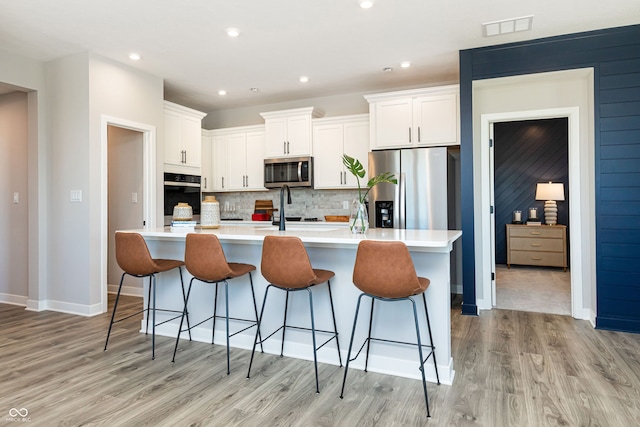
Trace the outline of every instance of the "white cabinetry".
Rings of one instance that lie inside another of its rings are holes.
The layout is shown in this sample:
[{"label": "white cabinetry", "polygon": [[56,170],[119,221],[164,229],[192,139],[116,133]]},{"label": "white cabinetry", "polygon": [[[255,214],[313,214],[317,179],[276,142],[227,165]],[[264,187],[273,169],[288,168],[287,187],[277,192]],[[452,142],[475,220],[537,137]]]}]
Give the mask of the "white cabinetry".
[{"label": "white cabinetry", "polygon": [[314,188],[318,189],[341,188],[357,188],[356,178],[343,166],[342,155],[346,154],[359,160],[368,171],[369,133],[369,118],[367,114],[317,119],[313,121]]},{"label": "white cabinetry", "polygon": [[280,157],[290,157],[309,156],[312,152],[312,135],[311,126],[312,118],[322,117],[322,113],[312,107],[261,113],[260,114],[265,120],[266,143],[265,144],[265,157],[269,158]]},{"label": "white cabinetry", "polygon": [[264,168],[263,163],[264,141],[264,126],[260,125],[216,130],[211,131],[212,136],[213,156],[212,165],[214,182],[212,191],[237,191],[264,190]]},{"label": "white cabinetry", "polygon": [[364,96],[370,104],[371,136],[371,149],[430,146],[454,145],[459,144],[458,132],[459,124],[459,85],[450,85],[439,87],[377,94]]},{"label": "white cabinetry", "polygon": [[209,192],[213,191],[214,178],[213,173],[213,167],[212,163],[213,159],[213,137],[210,131],[203,129],[201,134],[202,136],[201,163],[201,192]]},{"label": "white cabinetry", "polygon": [[201,171],[201,121],[207,114],[166,101],[164,101],[164,170],[167,172],[199,175]]}]

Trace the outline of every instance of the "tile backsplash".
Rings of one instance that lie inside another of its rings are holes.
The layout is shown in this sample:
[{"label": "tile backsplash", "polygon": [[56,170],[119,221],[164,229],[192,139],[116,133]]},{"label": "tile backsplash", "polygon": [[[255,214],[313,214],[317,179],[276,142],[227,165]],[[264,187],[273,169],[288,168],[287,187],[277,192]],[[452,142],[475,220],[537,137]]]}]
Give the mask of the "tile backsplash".
[{"label": "tile backsplash", "polygon": [[[317,218],[324,221],[324,215],[349,215],[349,206],[352,200],[357,198],[358,190],[317,190],[305,188],[291,188],[292,205],[287,205],[285,199],[285,210],[286,216],[299,216],[305,218]],[[251,220],[256,200],[272,200],[274,208],[279,208],[280,200],[280,189],[268,190],[270,191],[249,192],[204,193],[215,195],[220,204],[221,218],[225,219],[236,218],[244,220]],[[344,202],[347,202],[347,209],[344,208]],[[275,215],[279,215],[276,211]]]}]

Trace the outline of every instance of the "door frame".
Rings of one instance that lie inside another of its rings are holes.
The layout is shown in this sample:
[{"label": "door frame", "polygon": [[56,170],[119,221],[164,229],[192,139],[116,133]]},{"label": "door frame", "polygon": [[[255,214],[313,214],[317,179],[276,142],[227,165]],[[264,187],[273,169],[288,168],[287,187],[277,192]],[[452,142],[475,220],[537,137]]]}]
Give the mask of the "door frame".
[{"label": "door frame", "polygon": [[101,188],[100,195],[101,199],[100,228],[100,246],[101,258],[100,272],[102,313],[108,312],[108,289],[107,276],[108,254],[108,126],[113,126],[141,132],[143,137],[143,195],[142,199],[143,207],[143,219],[145,227],[152,228],[156,226],[156,132],[155,126],[106,115],[101,115]]},{"label": "door frame", "polygon": [[569,208],[569,218],[572,231],[568,236],[571,247],[570,259],[571,275],[571,316],[578,319],[587,319],[583,305],[583,283],[591,283],[591,280],[584,281],[585,276],[590,274],[590,270],[583,263],[589,256],[589,251],[583,247],[581,232],[583,222],[589,223],[593,221],[592,214],[589,209],[584,209],[581,197],[582,187],[588,184],[581,182],[581,168],[586,167],[580,163],[581,150],[588,150],[594,148],[587,144],[580,144],[580,112],[578,107],[564,107],[547,109],[485,114],[480,116],[481,126],[481,166],[482,170],[481,201],[481,221],[483,233],[482,244],[482,266],[479,283],[483,288],[483,295],[491,295],[491,307],[481,307],[487,309],[495,307],[495,281],[491,281],[491,273],[495,271],[495,262],[492,255],[495,250],[495,234],[491,235],[496,225],[492,225],[494,215],[490,213],[490,209],[492,201],[493,172],[493,161],[490,146],[493,124],[498,122],[532,120],[555,118],[568,118],[569,193],[571,197],[571,202]]}]

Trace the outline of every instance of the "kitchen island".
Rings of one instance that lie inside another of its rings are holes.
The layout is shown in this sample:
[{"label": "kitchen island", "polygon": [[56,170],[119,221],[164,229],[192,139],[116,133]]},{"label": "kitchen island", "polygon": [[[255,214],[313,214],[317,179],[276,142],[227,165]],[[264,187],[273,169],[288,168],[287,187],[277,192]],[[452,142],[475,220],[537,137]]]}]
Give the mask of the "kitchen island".
[{"label": "kitchen island", "polygon": [[[358,243],[362,240],[401,241],[407,245],[419,276],[430,278],[431,284],[425,293],[429,310],[441,383],[451,384],[454,376],[450,330],[450,254],[454,242],[462,235],[461,231],[429,230],[371,229],[364,235],[352,235],[348,227],[287,223],[287,231],[280,231],[269,223],[262,225],[242,225],[222,226],[218,229],[173,229],[167,228],[131,230],[140,233],[145,239],[153,257],[183,259],[186,233],[211,233],[217,235],[230,262],[250,263],[258,267],[253,277],[258,305],[262,303],[267,283],[260,273],[262,241],[266,235],[290,235],[299,237],[305,245],[314,268],[328,269],[336,272],[331,284],[342,357],[345,361],[359,291],[351,281]],[[413,347],[390,343],[372,343],[368,370],[405,377],[419,379],[417,350]],[[413,314],[409,303],[376,304],[372,336],[398,341],[416,342]],[[248,276],[230,280],[230,316],[240,318],[254,318]],[[195,281],[188,306],[192,325],[212,315],[213,309],[214,286]],[[181,310],[182,304],[177,271],[158,275],[157,307]],[[284,356],[312,360],[313,356],[310,332],[287,330],[284,349]],[[284,307],[284,292],[272,292],[261,328],[264,337],[281,326]],[[328,294],[326,284],[313,289],[317,329],[332,330]],[[290,297],[287,324],[306,327],[310,325],[307,295],[292,293]],[[255,327],[231,337],[231,347],[252,349]],[[318,351],[318,361],[338,365],[334,340]],[[192,331],[193,340],[211,342],[212,322],[205,322]],[[176,337],[179,319],[156,327],[156,334]],[[263,344],[266,353],[280,354],[280,335],[277,334]],[[354,344],[359,346],[366,336],[367,316],[361,316]],[[224,345],[225,341],[224,321],[218,321],[216,325],[215,342]],[[427,380],[435,382],[435,374],[432,363],[425,364]],[[364,355],[349,365],[357,369],[364,369]],[[429,341],[424,318],[420,325],[423,341]],[[231,334],[245,324],[232,322]],[[232,371],[248,368],[248,353],[246,366],[232,365]],[[185,285],[192,278],[185,270]],[[365,313],[369,313],[368,302],[363,308]],[[158,312],[158,323],[164,319]],[[175,363],[181,363],[179,353]],[[224,297],[221,287],[220,303]],[[217,313],[224,315],[222,307]]]}]

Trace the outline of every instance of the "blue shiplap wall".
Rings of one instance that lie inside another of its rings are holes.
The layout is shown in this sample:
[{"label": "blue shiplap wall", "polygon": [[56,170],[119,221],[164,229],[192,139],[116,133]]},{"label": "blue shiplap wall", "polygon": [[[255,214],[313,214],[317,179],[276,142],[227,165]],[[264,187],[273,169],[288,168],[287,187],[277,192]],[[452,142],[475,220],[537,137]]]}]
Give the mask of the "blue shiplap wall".
[{"label": "blue shiplap wall", "polygon": [[475,288],[473,205],[473,189],[472,82],[476,80],[551,71],[590,67],[594,67],[596,214],[596,255],[597,311],[596,325],[600,328],[640,332],[640,25],[634,25],[523,42],[461,51],[460,56],[462,203],[463,220],[463,314],[473,314],[477,312]]}]

